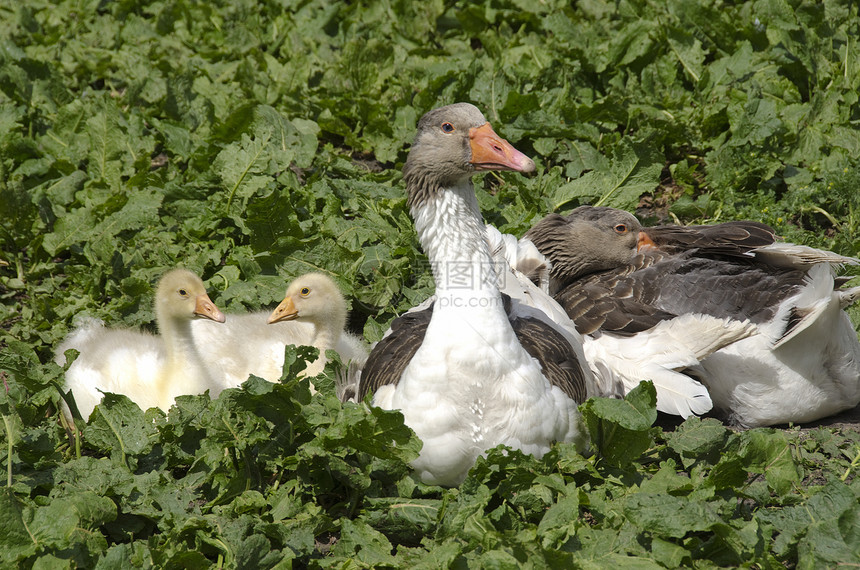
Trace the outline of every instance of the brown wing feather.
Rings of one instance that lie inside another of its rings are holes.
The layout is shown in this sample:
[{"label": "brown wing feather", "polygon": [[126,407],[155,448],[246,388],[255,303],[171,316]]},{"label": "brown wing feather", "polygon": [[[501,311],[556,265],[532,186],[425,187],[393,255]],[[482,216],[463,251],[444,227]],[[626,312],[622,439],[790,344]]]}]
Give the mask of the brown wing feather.
[{"label": "brown wing feather", "polygon": [[582,366],[566,338],[550,325],[536,318],[525,318],[519,317],[511,321],[512,326],[521,344],[528,354],[537,359],[541,366],[542,372],[551,385],[559,387],[566,395],[578,403],[584,402],[587,394],[584,374]]},{"label": "brown wing feather", "polygon": [[721,318],[749,319],[754,323],[761,323],[772,319],[780,303],[798,291],[805,283],[805,272],[801,270],[774,267],[747,260],[710,259],[693,256],[686,259],[682,256],[674,256],[656,266],[638,273],[643,288],[654,292],[652,304],[663,309],[681,313],[699,312]]},{"label": "brown wing feather", "polygon": [[565,310],[581,334],[591,334],[599,330],[611,331],[620,334],[634,334],[651,328],[661,321],[675,317],[675,313],[653,305],[659,290],[648,288],[638,272],[655,265],[668,256],[659,251],[647,251],[636,255],[626,266],[585,276],[563,287],[554,297]]},{"label": "brown wing feather", "polygon": [[[780,302],[797,291],[804,283],[804,271],[773,267],[757,263],[754,258],[730,255],[703,255],[702,250],[693,248],[673,255],[663,250],[643,250],[626,266],[588,275],[564,285],[554,296],[566,311],[581,333],[588,334],[601,330],[624,334],[632,334],[649,329],[661,321],[686,313],[702,313],[721,318],[749,319],[756,324],[772,319]],[[744,222],[742,228],[755,222]]]},{"label": "brown wing feather", "polygon": [[405,369],[422,343],[432,316],[432,304],[429,308],[419,311],[406,313],[393,321],[391,327],[391,333],[380,341],[372,350],[362,371],[358,393],[358,401],[362,401],[369,392],[374,392],[384,385],[397,385]]},{"label": "brown wing feather", "polygon": [[776,239],[775,231],[765,224],[753,221],[734,221],[720,224],[692,226],[679,226],[673,225],[646,227],[642,229],[660,250],[673,255],[692,249],[697,249],[699,255],[724,256],[741,256],[756,248],[773,244]]}]

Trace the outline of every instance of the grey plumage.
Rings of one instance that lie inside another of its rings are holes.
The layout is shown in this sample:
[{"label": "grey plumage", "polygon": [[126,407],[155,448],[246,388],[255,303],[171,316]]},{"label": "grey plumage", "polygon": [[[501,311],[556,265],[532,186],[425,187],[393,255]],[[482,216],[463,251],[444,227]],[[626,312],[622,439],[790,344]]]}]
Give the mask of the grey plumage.
[{"label": "grey plumage", "polygon": [[[601,330],[624,334],[633,334],[649,329],[661,321],[686,313],[702,313],[721,318],[748,319],[758,324],[770,320],[782,300],[794,294],[804,285],[805,271],[793,268],[778,267],[757,261],[749,252],[772,243],[776,236],[768,226],[755,222],[737,222],[708,226],[643,228],[632,214],[619,210],[586,206],[575,209],[568,216],[550,215],[525,234],[551,262],[554,297],[565,309],[581,333],[588,334]],[[644,232],[656,246],[635,251],[640,232]]]}]

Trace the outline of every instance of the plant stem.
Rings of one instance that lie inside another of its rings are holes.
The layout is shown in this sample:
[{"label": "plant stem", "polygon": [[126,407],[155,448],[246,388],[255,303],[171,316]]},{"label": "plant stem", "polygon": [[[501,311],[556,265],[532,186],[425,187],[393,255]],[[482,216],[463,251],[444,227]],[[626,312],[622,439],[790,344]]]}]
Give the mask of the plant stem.
[{"label": "plant stem", "polygon": [[811,206],[810,210],[818,213],[826,217],[830,221],[832,225],[836,228],[840,227],[839,223],[830,213],[823,209],[817,206]]},{"label": "plant stem", "polygon": [[857,452],[855,456],[852,460],[849,466],[844,473],[840,478],[841,481],[846,481],[849,475],[853,469],[860,465],[860,444],[857,447]]},{"label": "plant stem", "polygon": [[12,464],[13,442],[14,433],[8,416],[4,414],[2,417],[7,436],[7,487],[11,487],[12,483]]}]

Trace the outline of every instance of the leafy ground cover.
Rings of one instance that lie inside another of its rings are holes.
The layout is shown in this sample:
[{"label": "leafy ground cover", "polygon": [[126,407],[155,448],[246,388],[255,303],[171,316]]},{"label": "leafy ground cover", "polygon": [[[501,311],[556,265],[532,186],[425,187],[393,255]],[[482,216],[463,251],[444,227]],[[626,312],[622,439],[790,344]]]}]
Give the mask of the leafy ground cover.
[{"label": "leafy ground cover", "polygon": [[419,116],[434,106],[464,100],[479,104],[498,131],[539,163],[537,176],[489,174],[479,184],[479,200],[489,223],[518,235],[545,214],[589,202],[635,210],[648,221],[715,222],[748,217],[769,223],[788,239],[856,256],[860,250],[860,14],[852,1],[763,0],[746,2],[556,1],[483,0],[476,2],[169,1],[34,0],[0,5],[0,353],[3,489],[0,501],[2,566],[54,567],[521,566],[826,568],[860,561],[860,437],[856,420],[817,427],[731,431],[712,419],[691,419],[675,427],[654,427],[653,390],[645,384],[625,401],[593,400],[583,406],[598,453],[587,459],[561,444],[542,460],[493,449],[458,490],[417,485],[406,468],[421,446],[397,413],[337,402],[326,380],[316,397],[294,375],[307,353],[290,351],[283,384],[252,380],[212,401],[206,396],[186,396],[168,413],[142,411],[123,397],[109,396],[82,430],[82,444],[71,447],[56,414],[63,371],[51,361],[53,349],[83,313],[126,327],[153,326],[152,283],[168,268],[181,264],[203,275],[213,300],[227,311],[256,309],[279,301],[288,279],[311,269],[335,276],[352,303],[351,328],[376,341],[394,316],[431,294],[432,280],[409,218],[399,174]]}]

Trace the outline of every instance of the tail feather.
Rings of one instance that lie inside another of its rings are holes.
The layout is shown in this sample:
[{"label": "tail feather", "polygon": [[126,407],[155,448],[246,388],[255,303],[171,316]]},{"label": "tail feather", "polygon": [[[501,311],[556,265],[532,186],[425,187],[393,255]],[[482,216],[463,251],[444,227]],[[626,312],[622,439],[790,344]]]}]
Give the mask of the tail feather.
[{"label": "tail feather", "polygon": [[844,309],[856,302],[860,296],[860,286],[859,286],[848,289],[841,289],[836,291],[839,300],[840,308]]},{"label": "tail feather", "polygon": [[819,264],[812,267],[808,272],[805,278],[806,283],[798,294],[782,303],[773,321],[780,324],[780,329],[773,329],[772,348],[776,348],[785,344],[806,329],[826,312],[827,308],[833,300],[833,279],[831,267],[826,264]]},{"label": "tail feather", "polygon": [[741,321],[728,318],[723,319],[703,314],[686,314],[670,320],[664,321],[644,333],[635,336],[630,339],[630,349],[638,351],[647,357],[647,361],[658,364],[665,368],[678,369],[689,366],[722,348],[757,332],[757,327],[748,320]]},{"label": "tail feather", "polygon": [[791,243],[775,243],[770,245],[753,250],[756,259],[777,267],[787,267],[799,269],[806,269],[821,262],[832,266],[860,264],[860,259],[844,256],[828,251]]},{"label": "tail feather", "polygon": [[604,334],[595,338],[588,338],[585,344],[586,357],[595,369],[612,371],[615,379],[622,382],[626,393],[645,380],[653,380],[657,393],[657,410],[686,417],[692,414],[701,414],[710,410],[713,405],[705,385],[679,371],[699,364],[700,360],[731,343],[756,333],[756,327],[748,321],[721,319],[705,315],[689,314],[661,323],[648,331],[631,337],[623,337]]},{"label": "tail feather", "polygon": [[656,366],[646,366],[641,373],[653,381],[657,394],[657,409],[662,412],[687,418],[691,415],[701,415],[713,409],[713,403],[706,387],[696,380],[682,373]]}]

